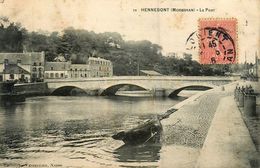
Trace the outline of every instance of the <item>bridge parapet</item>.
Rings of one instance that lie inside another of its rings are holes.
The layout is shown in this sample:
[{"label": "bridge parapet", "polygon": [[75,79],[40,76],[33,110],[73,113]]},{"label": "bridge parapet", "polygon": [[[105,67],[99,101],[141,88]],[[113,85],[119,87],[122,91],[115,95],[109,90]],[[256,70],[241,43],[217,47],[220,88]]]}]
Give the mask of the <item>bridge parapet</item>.
[{"label": "bridge parapet", "polygon": [[[52,92],[57,89],[64,87],[78,88],[86,91],[87,92],[95,90],[100,95],[105,95],[108,93],[114,94],[118,90],[123,86],[127,85],[139,87],[143,89],[143,90],[147,90],[151,92],[155,95],[161,95],[163,96],[168,95],[170,89],[173,92],[177,90],[181,90],[182,88],[186,88],[192,86],[213,88],[213,87],[230,83],[237,79],[227,77],[223,77],[191,76],[115,76],[113,77],[94,78],[74,79],[64,79],[60,80],[54,79],[48,79],[47,81],[50,92]],[[109,92],[108,91],[109,88]]]},{"label": "bridge parapet", "polygon": [[198,81],[203,81],[207,80],[212,81],[220,81],[218,80],[225,81],[235,81],[239,79],[237,77],[215,76],[114,76],[112,77],[105,77],[87,78],[74,78],[56,79],[45,79],[46,82],[51,82],[49,83],[56,82],[62,82],[64,81],[69,82],[73,82],[96,81],[104,81],[127,80],[168,80],[178,80],[193,81],[197,80]]}]

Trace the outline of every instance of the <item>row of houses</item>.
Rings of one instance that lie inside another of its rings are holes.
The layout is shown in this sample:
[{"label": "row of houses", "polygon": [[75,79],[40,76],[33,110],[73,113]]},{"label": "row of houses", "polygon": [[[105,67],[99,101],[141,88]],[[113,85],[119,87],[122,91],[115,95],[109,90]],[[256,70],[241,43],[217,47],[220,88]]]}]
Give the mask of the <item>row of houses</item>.
[{"label": "row of houses", "polygon": [[73,64],[69,61],[61,60],[59,59],[55,62],[45,62],[45,56],[44,52],[31,52],[29,53],[0,53],[0,81],[5,81],[16,80],[22,83],[25,82],[40,82],[45,80],[43,79],[49,79],[72,78],[78,78],[101,77],[109,77],[113,75],[113,66],[111,61],[102,58],[90,57],[87,59],[85,64]]},{"label": "row of houses", "polygon": [[101,77],[109,77],[113,76],[113,69],[112,62],[108,60],[100,58],[93,57],[89,57],[86,61],[86,63],[84,64],[73,64],[69,61],[70,62],[46,62],[45,65],[45,77],[46,79],[59,78],[80,78]]}]

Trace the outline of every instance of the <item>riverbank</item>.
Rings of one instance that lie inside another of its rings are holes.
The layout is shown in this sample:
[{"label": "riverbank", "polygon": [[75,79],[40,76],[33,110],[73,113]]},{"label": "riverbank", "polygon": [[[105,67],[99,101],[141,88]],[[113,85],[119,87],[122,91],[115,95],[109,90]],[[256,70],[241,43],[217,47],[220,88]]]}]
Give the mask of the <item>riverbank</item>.
[{"label": "riverbank", "polygon": [[[172,144],[181,145],[194,148],[200,148],[202,147],[212,120],[218,106],[220,99],[226,96],[232,95],[232,92],[227,90],[223,91],[221,87],[218,88],[199,93],[172,107],[179,109],[178,111],[173,114],[167,119],[162,121],[162,123],[166,137],[163,137],[165,144]],[[177,125],[172,126],[175,122]],[[188,114],[189,118],[185,118]]]},{"label": "riverbank", "polygon": [[49,91],[48,86],[46,82],[28,83],[22,83],[10,82],[13,84],[7,89],[3,88],[6,87],[7,83],[1,82],[0,83],[0,95],[9,95],[14,93],[17,94],[21,94],[26,97],[37,96],[43,96],[48,95]]},{"label": "riverbank", "polygon": [[[243,168],[258,168],[257,157],[257,152],[249,133],[248,129],[245,124],[243,120],[242,116],[232,95],[222,98],[220,102],[213,120],[206,139],[200,154],[196,167],[199,168]],[[228,101],[229,105],[226,105]]]},{"label": "riverbank", "polygon": [[[174,158],[184,157],[186,158],[185,162],[178,162],[171,160],[165,160],[161,167],[196,167],[210,167],[214,166],[215,162],[222,162],[221,155],[221,151],[237,156],[239,156],[229,160],[232,164],[229,165],[228,159],[220,166],[229,167],[233,165],[241,165],[242,168],[245,165],[241,158],[246,160],[250,153],[246,153],[242,142],[251,144],[252,150],[252,140],[248,132],[247,139],[241,140],[244,135],[240,134],[240,129],[236,128],[238,123],[244,130],[248,130],[244,123],[239,111],[235,105],[234,100],[226,99],[228,97],[232,97],[236,82],[225,86],[214,89],[197,94],[174,106],[173,108],[178,108],[179,110],[173,114],[167,119],[162,122],[164,129],[164,135],[163,140],[168,145],[178,145],[186,147],[186,155],[175,153]],[[231,112],[235,113],[240,119],[230,125],[226,119],[225,122],[216,122],[215,120],[221,120],[221,118],[216,116],[221,116],[220,112],[228,114]],[[234,136],[227,135],[223,128],[236,130]],[[207,151],[220,152],[215,155]],[[235,155],[234,152],[243,153],[243,155]],[[219,131],[212,132],[212,127]],[[209,139],[213,139],[214,143],[210,143]],[[228,143],[233,140],[236,143]],[[215,145],[218,141],[221,145]],[[188,114],[190,118],[185,118]],[[204,161],[208,161],[204,165]],[[233,108],[233,111],[229,110]],[[223,139],[220,139],[221,135]],[[172,166],[168,166],[169,163]]]},{"label": "riverbank", "polygon": [[46,82],[39,82],[37,83],[31,83],[15,84],[14,87],[14,92],[20,93],[24,93],[26,97],[35,96],[44,96],[48,94],[48,86]]}]

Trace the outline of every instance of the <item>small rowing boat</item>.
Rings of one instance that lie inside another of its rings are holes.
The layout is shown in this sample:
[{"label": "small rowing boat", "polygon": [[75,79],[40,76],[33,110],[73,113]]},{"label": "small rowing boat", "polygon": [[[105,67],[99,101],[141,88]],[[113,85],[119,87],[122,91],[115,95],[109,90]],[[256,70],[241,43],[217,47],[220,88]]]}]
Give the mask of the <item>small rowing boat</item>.
[{"label": "small rowing boat", "polygon": [[171,109],[173,110],[169,110],[165,113],[161,115],[158,115],[147,121],[141,124],[134,128],[127,131],[122,131],[112,136],[113,139],[117,140],[121,140],[126,144],[133,145],[137,145],[147,143],[158,143],[160,140],[161,135],[163,128],[162,130],[161,120],[169,117],[173,112],[178,111],[175,109]]}]

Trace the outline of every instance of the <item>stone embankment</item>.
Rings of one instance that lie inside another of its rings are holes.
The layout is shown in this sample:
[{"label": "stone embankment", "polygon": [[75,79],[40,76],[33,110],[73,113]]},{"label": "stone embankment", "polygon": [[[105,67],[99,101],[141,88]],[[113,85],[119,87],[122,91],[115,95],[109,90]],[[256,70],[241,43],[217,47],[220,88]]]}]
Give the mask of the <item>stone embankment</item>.
[{"label": "stone embankment", "polygon": [[173,107],[179,110],[172,114],[169,118],[162,121],[162,124],[164,128],[164,135],[163,140],[167,145],[180,146],[185,146],[191,152],[187,152],[187,161],[191,156],[189,155],[194,149],[198,150],[197,155],[192,157],[189,164],[183,165],[180,163],[170,166],[181,167],[189,167],[212,168],[225,167],[229,168],[246,167],[257,167],[259,162],[258,157],[259,155],[254,144],[237,105],[233,97],[234,90],[237,83],[232,83],[227,85],[203,92],[193,96],[178,104]]}]

